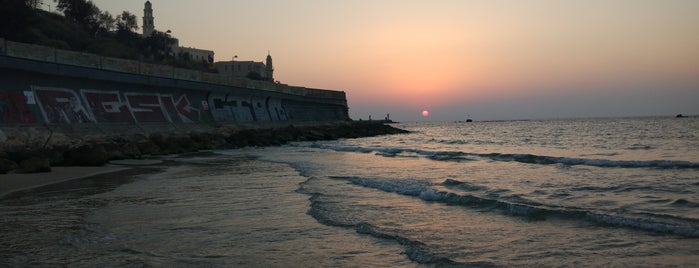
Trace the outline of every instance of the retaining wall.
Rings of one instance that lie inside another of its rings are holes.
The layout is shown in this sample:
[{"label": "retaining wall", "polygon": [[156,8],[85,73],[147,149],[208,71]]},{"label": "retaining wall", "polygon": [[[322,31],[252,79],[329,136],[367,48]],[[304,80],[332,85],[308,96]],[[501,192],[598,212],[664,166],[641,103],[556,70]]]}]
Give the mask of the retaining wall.
[{"label": "retaining wall", "polygon": [[0,126],[41,124],[42,125],[95,123],[106,124],[179,123],[218,123],[231,124],[242,123],[328,121],[348,120],[347,105],[344,92],[290,86],[266,82],[235,79],[221,75],[93,55],[7,41],[0,38]]}]

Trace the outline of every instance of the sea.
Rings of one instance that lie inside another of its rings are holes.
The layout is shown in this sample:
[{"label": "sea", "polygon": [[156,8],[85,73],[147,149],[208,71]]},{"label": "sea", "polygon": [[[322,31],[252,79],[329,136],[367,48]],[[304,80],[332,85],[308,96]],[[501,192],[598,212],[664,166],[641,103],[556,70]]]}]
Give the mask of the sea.
[{"label": "sea", "polygon": [[411,133],[364,138],[292,143],[283,146],[213,151],[162,157],[160,164],[18,192],[0,199],[0,267],[699,267],[699,118],[636,117],[475,122],[413,122],[394,124]]}]

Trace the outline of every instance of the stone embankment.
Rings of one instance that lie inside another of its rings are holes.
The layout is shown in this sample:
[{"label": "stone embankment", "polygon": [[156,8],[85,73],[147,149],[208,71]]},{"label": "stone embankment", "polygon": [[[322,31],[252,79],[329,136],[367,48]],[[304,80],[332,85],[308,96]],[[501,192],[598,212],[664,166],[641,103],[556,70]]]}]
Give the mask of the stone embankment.
[{"label": "stone embankment", "polygon": [[168,130],[164,129],[148,130],[141,128],[137,131],[114,129],[103,129],[96,131],[53,128],[6,129],[0,130],[0,174],[49,172],[52,166],[101,166],[113,160],[132,159],[140,159],[154,155],[162,155],[183,153],[214,149],[231,149],[249,146],[277,146],[293,141],[310,141],[365,137],[389,134],[407,133],[408,132],[385,124],[373,122],[338,122],[310,125],[242,126],[202,126]]}]

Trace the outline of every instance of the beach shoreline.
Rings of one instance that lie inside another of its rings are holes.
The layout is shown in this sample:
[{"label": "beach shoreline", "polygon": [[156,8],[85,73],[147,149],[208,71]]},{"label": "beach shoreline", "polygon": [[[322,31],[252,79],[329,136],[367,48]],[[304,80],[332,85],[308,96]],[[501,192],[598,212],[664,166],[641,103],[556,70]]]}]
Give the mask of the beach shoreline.
[{"label": "beach shoreline", "polygon": [[35,188],[51,185],[68,181],[81,179],[99,175],[119,172],[131,168],[126,166],[107,165],[109,166],[91,167],[54,167],[51,172],[20,174],[4,174],[0,175],[0,200],[14,193]]},{"label": "beach shoreline", "polygon": [[[0,200],[12,193],[53,184],[121,171],[127,169],[160,164],[162,161],[155,159],[159,156],[186,154],[207,150],[234,149],[248,147],[278,146],[294,141],[311,141],[366,137],[381,135],[406,133],[406,131],[378,122],[343,122],[334,124],[314,125],[297,125],[252,127],[226,126],[198,131],[147,132],[137,133],[122,132],[114,135],[88,133],[93,136],[88,140],[84,140],[84,135],[77,137],[66,135],[67,131],[55,130],[49,134],[39,131],[27,132],[32,133],[33,137],[21,137],[25,140],[45,140],[42,145],[32,147],[22,146],[13,147],[11,138],[0,144],[0,163],[15,163],[14,167],[0,167],[6,174],[0,173]],[[49,164],[48,172],[39,172],[22,170],[24,165],[23,160],[40,159]]]}]

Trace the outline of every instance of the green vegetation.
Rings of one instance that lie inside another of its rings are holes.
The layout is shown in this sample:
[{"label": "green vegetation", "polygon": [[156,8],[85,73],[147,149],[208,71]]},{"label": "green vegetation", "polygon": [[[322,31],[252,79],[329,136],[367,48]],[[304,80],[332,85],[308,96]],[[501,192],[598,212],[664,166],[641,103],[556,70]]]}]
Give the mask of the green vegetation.
[{"label": "green vegetation", "polygon": [[0,0],[3,6],[0,10],[0,37],[14,41],[48,46],[63,49],[97,54],[109,57],[129,59],[184,68],[212,71],[207,62],[194,62],[187,53],[176,55],[172,50],[178,41],[167,33],[156,31],[149,37],[145,38],[136,32],[139,28],[136,15],[125,11],[115,17],[107,11],[102,11],[90,0],[53,0],[56,4],[56,9],[64,14],[61,15],[40,10],[43,0]]}]

